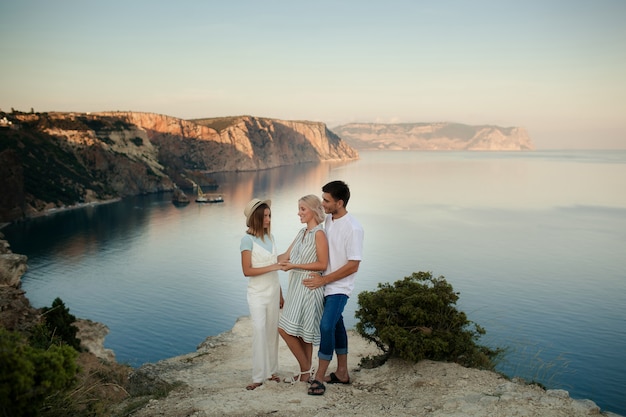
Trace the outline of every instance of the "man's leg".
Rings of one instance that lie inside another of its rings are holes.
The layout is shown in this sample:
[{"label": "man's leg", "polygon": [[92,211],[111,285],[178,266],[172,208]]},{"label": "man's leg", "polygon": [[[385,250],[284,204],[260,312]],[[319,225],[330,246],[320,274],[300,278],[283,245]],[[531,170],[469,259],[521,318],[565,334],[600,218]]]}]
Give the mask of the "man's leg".
[{"label": "man's leg", "polygon": [[337,369],[334,374],[334,379],[331,375],[325,378],[325,382],[344,383],[349,383],[350,379],[348,369],[348,341],[347,334],[342,316],[340,316],[335,327],[335,351],[337,355]]},{"label": "man's leg", "polygon": [[[318,368],[316,372],[315,379],[321,382],[325,380],[325,375],[335,350],[336,337],[335,333],[338,323],[342,316],[343,310],[347,302],[347,296],[343,295],[331,295],[325,297],[324,310],[320,324],[321,340],[318,355],[319,361]],[[341,326],[343,326],[343,320],[341,320]]]}]

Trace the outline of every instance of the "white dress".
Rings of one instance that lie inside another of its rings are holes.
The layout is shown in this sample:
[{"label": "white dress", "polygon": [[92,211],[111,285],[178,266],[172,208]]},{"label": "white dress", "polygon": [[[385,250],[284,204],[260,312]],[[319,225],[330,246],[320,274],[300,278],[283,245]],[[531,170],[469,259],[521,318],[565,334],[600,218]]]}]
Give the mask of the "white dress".
[{"label": "white dress", "polygon": [[[247,297],[253,329],[252,352],[253,376],[252,380],[256,383],[262,382],[278,372],[278,325],[280,294],[280,285],[278,271],[274,271],[248,278]],[[269,251],[255,241],[257,238],[252,237],[253,245],[251,253],[252,267],[257,268],[271,265],[277,262],[277,254],[275,245],[272,240],[272,252]]]}]

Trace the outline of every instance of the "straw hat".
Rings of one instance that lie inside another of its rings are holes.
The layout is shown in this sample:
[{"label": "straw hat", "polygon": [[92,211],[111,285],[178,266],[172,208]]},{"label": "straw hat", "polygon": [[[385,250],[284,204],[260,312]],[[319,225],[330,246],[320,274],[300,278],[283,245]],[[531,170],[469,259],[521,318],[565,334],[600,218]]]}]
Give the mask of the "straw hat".
[{"label": "straw hat", "polygon": [[244,214],[246,217],[246,226],[250,227],[250,218],[251,216],[258,207],[262,204],[266,204],[271,207],[271,200],[260,200],[255,198],[250,201],[246,206],[244,210]]}]

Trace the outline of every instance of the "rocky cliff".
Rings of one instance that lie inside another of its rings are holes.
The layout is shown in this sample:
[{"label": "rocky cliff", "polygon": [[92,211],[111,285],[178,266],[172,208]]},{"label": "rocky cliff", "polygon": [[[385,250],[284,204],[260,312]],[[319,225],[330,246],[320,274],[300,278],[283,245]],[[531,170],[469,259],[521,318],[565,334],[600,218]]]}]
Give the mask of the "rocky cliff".
[{"label": "rocky cliff", "polygon": [[215,172],[265,169],[285,165],[331,160],[349,160],[358,158],[358,153],[320,123],[301,121],[286,121],[245,116],[217,119],[185,120],[158,114],[131,112],[107,112],[103,113],[19,113],[3,114],[12,124],[0,127],[0,222],[36,215],[49,209],[181,188],[191,188],[194,183],[204,186],[214,185],[206,175]]},{"label": "rocky cliff", "polygon": [[101,113],[101,116],[120,117],[145,131],[149,140],[159,149],[159,160],[163,161],[167,166],[178,167],[183,170],[197,170],[208,173],[210,172],[266,169],[280,166],[319,161],[358,159],[358,153],[327,128],[323,123],[304,121],[288,121],[248,116],[186,120],[155,114],[131,112],[125,113]]},{"label": "rocky cliff", "polygon": [[474,126],[455,123],[414,123],[392,124],[354,123],[336,127],[331,129],[349,144],[359,150],[385,149],[392,150],[457,150],[480,151],[526,151],[536,149],[525,129],[520,127]]},{"label": "rocky cliff", "polygon": [[37,311],[31,307],[29,300],[25,297],[25,292],[20,289],[21,283],[21,278],[27,270],[27,258],[25,255],[15,254],[11,251],[9,243],[4,239],[4,235],[0,231],[0,327],[13,331],[24,331],[32,327],[33,323],[37,323],[39,319],[39,315]]}]

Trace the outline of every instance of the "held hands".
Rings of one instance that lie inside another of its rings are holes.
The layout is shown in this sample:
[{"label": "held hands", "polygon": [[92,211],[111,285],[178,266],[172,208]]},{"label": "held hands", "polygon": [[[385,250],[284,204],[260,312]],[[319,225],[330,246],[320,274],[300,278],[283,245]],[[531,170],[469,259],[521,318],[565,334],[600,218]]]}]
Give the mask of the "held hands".
[{"label": "held hands", "polygon": [[[312,272],[308,274],[308,277],[302,280],[303,285],[312,290],[316,289],[325,285],[326,283],[320,272]],[[297,264],[292,264],[289,260],[277,262],[278,268],[283,271],[288,271],[297,267]]]},{"label": "held hands", "polygon": [[294,268],[294,266],[291,262],[287,261],[282,261],[284,262],[279,262],[280,269],[283,271],[288,271]]}]

